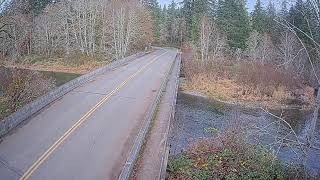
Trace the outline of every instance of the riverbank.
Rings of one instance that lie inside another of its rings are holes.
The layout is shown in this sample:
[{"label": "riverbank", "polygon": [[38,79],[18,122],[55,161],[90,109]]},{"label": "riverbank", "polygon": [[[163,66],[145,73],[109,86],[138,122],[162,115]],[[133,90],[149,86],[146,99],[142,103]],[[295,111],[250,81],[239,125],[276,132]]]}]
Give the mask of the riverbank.
[{"label": "riverbank", "polygon": [[236,61],[233,57],[225,56],[218,57],[204,61],[199,59],[193,51],[189,49],[190,50],[182,50],[182,57],[183,63],[182,76],[180,86],[180,91],[191,92],[198,92],[208,97],[223,101],[249,106],[271,108],[310,108],[314,106],[315,100],[314,94],[315,89],[311,87],[312,83],[293,71],[288,69],[282,69],[272,64],[264,63],[258,61],[254,62],[246,60],[242,61]]},{"label": "riverbank", "polygon": [[299,97],[294,96],[291,92],[287,91],[283,88],[279,88],[278,90],[274,91],[272,96],[267,96],[259,95],[259,93],[245,93],[247,88],[234,82],[234,81],[229,79],[210,81],[212,82],[207,82],[201,78],[197,80],[191,81],[185,78],[181,78],[179,87],[181,92],[202,96],[226,103],[235,105],[239,105],[250,108],[259,108],[261,107],[269,109],[311,109],[314,105],[314,89],[308,86],[304,87]]}]

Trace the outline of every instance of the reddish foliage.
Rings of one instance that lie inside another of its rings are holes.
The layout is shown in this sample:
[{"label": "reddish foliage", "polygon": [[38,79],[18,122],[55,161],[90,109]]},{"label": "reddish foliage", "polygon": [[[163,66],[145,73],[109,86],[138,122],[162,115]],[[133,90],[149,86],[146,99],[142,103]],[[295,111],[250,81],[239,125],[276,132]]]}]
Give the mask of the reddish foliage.
[{"label": "reddish foliage", "polygon": [[274,90],[279,88],[280,86],[284,87],[288,90],[292,91],[298,88],[302,87],[302,80],[293,73],[292,72],[279,69],[269,64],[265,64],[257,62],[244,62],[240,64],[238,69],[236,79],[237,83],[246,85],[254,89],[259,89],[262,94],[270,95],[271,96]]},{"label": "reddish foliage", "polygon": [[1,71],[5,76],[0,79],[0,83],[4,83],[3,90],[4,94],[7,99],[9,99],[10,107],[13,112],[23,105],[28,103],[52,89],[54,86],[53,80],[46,77],[42,74],[38,72],[34,72],[29,70],[19,69],[14,69],[9,70],[0,70],[1,75]]}]

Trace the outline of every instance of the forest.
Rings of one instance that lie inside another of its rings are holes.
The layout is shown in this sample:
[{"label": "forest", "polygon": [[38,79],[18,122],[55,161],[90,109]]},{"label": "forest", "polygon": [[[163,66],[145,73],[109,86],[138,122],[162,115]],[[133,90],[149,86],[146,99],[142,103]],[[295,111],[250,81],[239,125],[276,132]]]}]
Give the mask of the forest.
[{"label": "forest", "polygon": [[[143,50],[151,45],[182,47],[192,49],[193,62],[198,66],[186,65],[187,73],[194,83],[185,88],[194,88],[191,86],[207,86],[203,84],[197,84],[197,78],[205,78],[217,81],[228,80],[224,82],[232,86],[243,84],[249,87],[241,87],[241,94],[247,95],[239,98],[250,99],[249,94],[271,97],[276,90],[278,95],[289,96],[288,92],[298,96],[305,95],[301,98],[307,101],[310,89],[305,89],[306,85],[313,88],[319,87],[319,31],[319,0],[299,0],[295,2],[287,1],[276,2],[270,1],[265,6],[260,0],[256,1],[254,9],[249,11],[244,0],[219,1],[215,0],[187,0],[180,2],[173,1],[168,5],[160,6],[156,0],[127,1],[114,1],[100,0],[80,1],[62,0],[58,1],[44,0],[16,0],[12,1],[2,1],[1,5],[0,38],[1,63],[7,66],[31,66],[35,64],[46,69],[66,69],[70,66],[77,67],[80,72],[85,72],[107,62],[122,58],[130,54]],[[215,93],[228,99],[237,96],[240,92],[231,92],[226,95],[220,93],[218,88]],[[203,67],[209,72],[201,74]],[[200,67],[190,69],[187,67]],[[221,90],[228,87],[220,87]]]},{"label": "forest", "polygon": [[[247,106],[257,106],[266,108],[301,107],[315,112],[307,137],[302,142],[292,133],[281,136],[281,146],[297,143],[300,149],[307,155],[310,149],[317,149],[314,139],[320,101],[316,99],[320,83],[320,0],[295,0],[267,1],[255,0],[254,9],[248,9],[246,0],[191,0],[173,1],[163,6],[156,0],[0,0],[0,66],[50,70],[57,71],[86,73],[96,68],[141,51],[152,51],[152,46],[178,48],[182,53],[183,62],[182,72],[185,81],[180,84],[181,91],[195,91],[200,92],[211,98],[234,103],[240,103]],[[262,179],[315,178],[302,167],[289,168],[284,173],[272,156],[264,150],[234,139],[242,129],[231,130],[224,134],[218,134],[214,141],[207,140],[195,145],[182,157],[173,158],[168,168],[169,179],[208,179],[212,178],[233,179],[240,175],[244,178]],[[8,74],[0,68],[0,119],[54,87],[54,82],[34,72],[16,70]],[[217,162],[228,163],[228,168],[209,164]],[[241,153],[244,159],[233,161],[231,157]],[[294,142],[283,143],[292,136],[295,138]],[[225,161],[214,159],[215,155],[222,157]],[[288,124],[282,117],[278,117],[283,123]],[[214,146],[222,143],[224,148]],[[245,167],[244,162],[253,164]],[[198,156],[205,157],[199,160]],[[260,159],[255,162],[251,159]]]},{"label": "forest", "polygon": [[[251,93],[269,97],[278,89],[286,89],[292,91],[292,94],[300,94],[294,90],[301,89],[306,85],[316,88],[319,86],[319,13],[319,1],[305,1],[299,0],[293,3],[287,1],[275,2],[271,1],[265,6],[258,0],[252,12],[248,12],[246,5],[246,1],[213,1],[187,1],[177,4],[173,1],[169,6],[161,9],[153,8],[155,19],[155,40],[161,44],[171,44],[180,47],[192,47],[193,51],[193,63],[197,63],[197,66],[191,65],[192,69],[188,69],[186,73],[193,79],[202,78],[212,79],[213,75],[216,82],[222,79],[233,79],[240,84],[245,84],[250,88],[243,88],[243,94]],[[204,68],[207,72],[203,74],[199,74]],[[234,77],[234,71],[236,71],[236,77]],[[202,86],[206,85],[196,84]],[[199,67],[199,69],[193,67]]]}]

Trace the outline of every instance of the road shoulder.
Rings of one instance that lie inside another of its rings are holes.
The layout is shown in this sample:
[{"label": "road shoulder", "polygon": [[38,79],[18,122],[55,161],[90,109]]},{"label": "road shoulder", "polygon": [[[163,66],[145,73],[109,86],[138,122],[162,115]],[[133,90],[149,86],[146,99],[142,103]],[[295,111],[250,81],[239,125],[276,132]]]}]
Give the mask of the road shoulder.
[{"label": "road shoulder", "polygon": [[[176,100],[179,69],[180,63],[177,61],[174,65],[173,70],[171,74],[164,93],[161,100],[157,114],[146,138],[145,143],[139,158],[135,166],[134,170],[130,179],[148,180],[153,179],[161,179],[165,174],[166,160],[167,152],[166,154],[167,146],[167,138],[170,124],[170,120],[174,118],[174,109]],[[179,60],[179,57],[176,59]]]}]

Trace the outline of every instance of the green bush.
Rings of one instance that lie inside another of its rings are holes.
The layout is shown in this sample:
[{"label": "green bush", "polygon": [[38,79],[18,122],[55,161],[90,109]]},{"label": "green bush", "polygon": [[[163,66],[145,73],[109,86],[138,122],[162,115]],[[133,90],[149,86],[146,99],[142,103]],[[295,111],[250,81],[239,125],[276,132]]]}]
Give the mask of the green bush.
[{"label": "green bush", "polygon": [[185,152],[180,155],[170,158],[169,161],[167,170],[168,174],[168,179],[193,179],[197,180],[216,179],[261,179],[265,180],[282,179],[286,179],[289,177],[288,173],[289,169],[281,166],[279,161],[275,159],[273,155],[269,151],[262,147],[254,145],[252,145],[241,139],[241,136],[237,135],[237,131],[231,130],[219,134],[215,139],[204,139],[190,145]]}]

